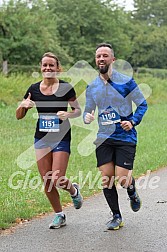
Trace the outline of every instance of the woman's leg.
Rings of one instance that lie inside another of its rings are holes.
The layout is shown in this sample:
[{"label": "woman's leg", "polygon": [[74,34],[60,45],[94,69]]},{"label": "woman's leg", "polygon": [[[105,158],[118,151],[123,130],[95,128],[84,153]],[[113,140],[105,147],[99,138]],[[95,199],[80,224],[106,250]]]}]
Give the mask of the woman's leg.
[{"label": "woman's leg", "polygon": [[45,193],[51,204],[55,212],[60,212],[62,211],[62,207],[60,203],[60,199],[59,194],[57,190],[53,184],[52,179],[52,168],[53,158],[53,154],[50,150],[50,148],[47,148],[43,149],[36,149],[36,156],[38,168],[40,174],[44,182],[44,187]]},{"label": "woman's leg", "polygon": [[54,152],[53,151],[52,173],[53,171],[52,177],[52,181],[56,187],[61,188],[67,191],[71,194],[72,199],[75,209],[80,209],[82,205],[83,201],[83,198],[81,194],[80,193],[79,187],[76,183],[72,184],[69,179],[65,176],[68,164],[69,157],[69,153],[64,151],[60,151],[58,152]]},{"label": "woman's leg", "polygon": [[75,187],[72,184],[68,178],[65,177],[69,159],[69,154],[68,152],[60,151],[58,152],[54,152],[53,151],[52,173],[52,181],[53,181],[55,186],[63,189],[67,191],[72,195],[74,195],[76,191]]}]

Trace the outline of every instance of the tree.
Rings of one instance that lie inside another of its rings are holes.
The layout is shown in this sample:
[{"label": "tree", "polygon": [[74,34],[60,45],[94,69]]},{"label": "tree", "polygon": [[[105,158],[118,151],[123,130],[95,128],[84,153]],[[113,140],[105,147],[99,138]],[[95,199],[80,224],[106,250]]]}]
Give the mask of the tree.
[{"label": "tree", "polygon": [[136,10],[134,11],[133,15],[136,20],[145,21],[148,25],[152,25],[153,24],[158,26],[167,25],[167,1],[165,0],[134,0],[134,6]]},{"label": "tree", "polygon": [[131,53],[130,59],[133,65],[136,66],[156,68],[166,68],[167,64],[167,58],[166,60],[167,51],[166,47],[167,41],[167,4],[166,0],[158,0],[160,1],[152,0],[134,0],[135,11],[132,13],[132,17],[133,31],[131,35],[131,39],[133,44],[132,55]]},{"label": "tree", "polygon": [[53,11],[56,15],[57,19],[57,26],[59,33],[60,37],[59,37],[61,45],[75,61],[83,59],[93,64],[94,60],[94,54],[95,48],[98,43],[104,42],[108,42],[112,44],[115,50],[118,57],[124,58],[130,53],[131,49],[131,43],[129,38],[127,34],[127,27],[128,19],[126,15],[121,8],[117,8],[113,1],[87,0],[77,1],[79,0],[56,0],[56,5],[54,0],[47,0],[49,9]]},{"label": "tree", "polygon": [[48,11],[44,2],[39,0],[40,1],[14,1],[10,0],[8,3],[3,5],[0,10],[0,53],[3,60],[8,60],[9,63],[16,64],[29,64],[33,65],[38,63],[43,53],[47,51],[55,51],[59,54],[63,55],[67,59],[69,58],[66,52],[60,47],[58,39],[58,34],[56,26],[56,18],[49,9]]},{"label": "tree", "polygon": [[167,50],[166,46],[167,42],[167,26],[160,27],[154,26],[156,25],[150,27],[146,25],[137,23],[133,26],[136,31],[136,36],[132,37],[133,45],[132,53],[129,60],[132,64],[134,66],[139,67],[160,68],[166,68],[167,66]]}]

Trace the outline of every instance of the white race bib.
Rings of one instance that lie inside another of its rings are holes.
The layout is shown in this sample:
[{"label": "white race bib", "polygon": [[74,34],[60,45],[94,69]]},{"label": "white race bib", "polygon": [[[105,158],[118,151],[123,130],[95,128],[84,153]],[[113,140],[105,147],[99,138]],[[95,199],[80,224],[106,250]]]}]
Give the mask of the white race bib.
[{"label": "white race bib", "polygon": [[109,108],[111,109],[107,109],[107,110],[102,112],[99,116],[101,124],[102,125],[109,125],[117,123],[121,121],[120,115],[113,109]]},{"label": "white race bib", "polygon": [[58,132],[60,131],[59,126],[59,119],[57,115],[40,115],[39,118],[39,131],[44,132]]}]

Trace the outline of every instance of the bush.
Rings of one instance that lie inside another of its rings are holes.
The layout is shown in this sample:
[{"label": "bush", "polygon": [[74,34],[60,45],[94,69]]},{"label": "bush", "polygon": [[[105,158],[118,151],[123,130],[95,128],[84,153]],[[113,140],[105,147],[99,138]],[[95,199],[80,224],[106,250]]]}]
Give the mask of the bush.
[{"label": "bush", "polygon": [[136,74],[147,76],[150,76],[158,78],[165,79],[167,78],[167,69],[163,69],[147,68],[137,68],[136,70]]}]

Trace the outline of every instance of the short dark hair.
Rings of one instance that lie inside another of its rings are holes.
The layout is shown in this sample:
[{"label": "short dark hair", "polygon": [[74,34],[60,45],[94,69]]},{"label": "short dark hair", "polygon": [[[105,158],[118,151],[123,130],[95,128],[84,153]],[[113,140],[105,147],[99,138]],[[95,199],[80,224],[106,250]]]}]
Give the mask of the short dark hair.
[{"label": "short dark hair", "polygon": [[98,48],[102,47],[106,47],[110,48],[113,55],[114,57],[114,51],[112,45],[108,43],[103,42],[103,43],[98,44],[96,47],[96,52]]},{"label": "short dark hair", "polygon": [[113,50],[112,45],[108,43],[101,43],[96,46],[96,50],[101,47],[108,47]]}]

